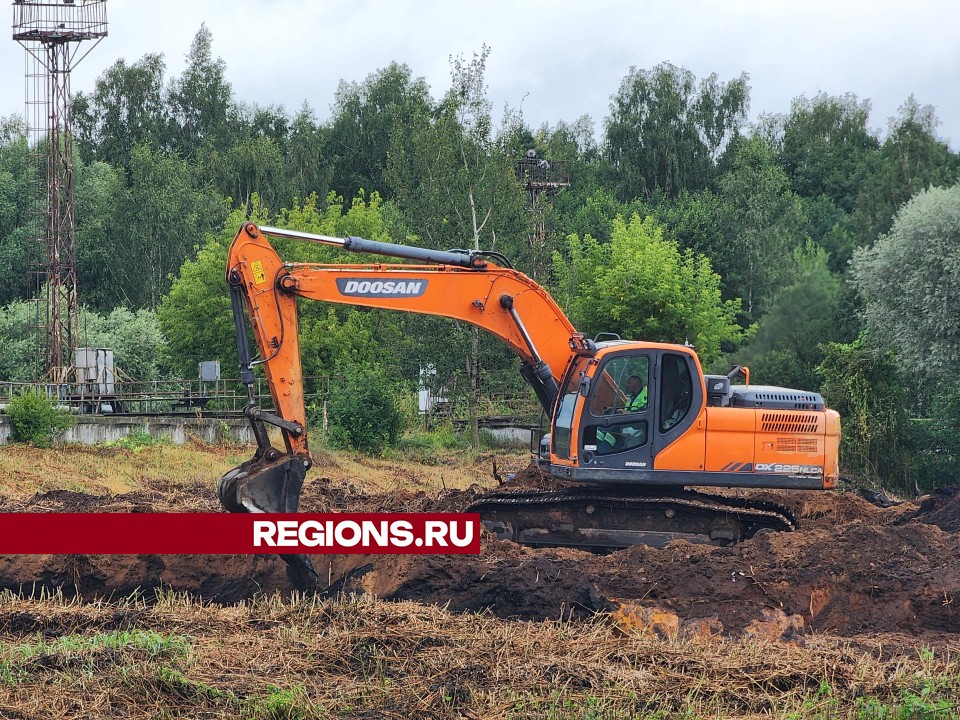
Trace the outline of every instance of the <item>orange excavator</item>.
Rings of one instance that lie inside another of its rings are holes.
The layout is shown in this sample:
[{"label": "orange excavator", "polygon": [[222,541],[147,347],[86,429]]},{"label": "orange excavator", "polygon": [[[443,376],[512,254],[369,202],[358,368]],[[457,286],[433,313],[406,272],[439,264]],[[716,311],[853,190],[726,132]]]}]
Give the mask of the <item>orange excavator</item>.
[{"label": "orange excavator", "polygon": [[[507,344],[521,358],[520,373],[530,383],[550,421],[550,431],[541,438],[535,458],[542,471],[557,481],[557,490],[493,491],[463,510],[479,512],[484,525],[499,536],[532,546],[571,546],[605,550],[639,543],[660,545],[678,538],[718,545],[738,543],[762,530],[793,530],[797,520],[777,504],[688,489],[692,487],[795,489],[827,489],[836,487],[841,421],[817,393],[749,384],[749,370],[737,367],[729,376],[705,375],[692,346],[618,339],[592,340],[577,332],[550,295],[496,252],[439,251],[350,237],[336,238],[245,223],[229,248],[226,276],[230,288],[241,369],[249,400],[245,410],[257,440],[255,457],[223,476],[218,487],[221,503],[230,512],[297,512],[303,479],[310,466],[296,304],[298,298],[442,316],[477,325]],[[283,262],[267,239],[267,235],[335,246],[343,251],[403,259],[417,263],[320,264]],[[253,397],[254,367],[263,367],[275,405],[273,411],[258,407]],[[280,428],[285,448],[273,448],[266,432],[266,424]],[[245,327],[248,318],[260,355],[252,358]],[[745,385],[731,382],[742,374]]]}]

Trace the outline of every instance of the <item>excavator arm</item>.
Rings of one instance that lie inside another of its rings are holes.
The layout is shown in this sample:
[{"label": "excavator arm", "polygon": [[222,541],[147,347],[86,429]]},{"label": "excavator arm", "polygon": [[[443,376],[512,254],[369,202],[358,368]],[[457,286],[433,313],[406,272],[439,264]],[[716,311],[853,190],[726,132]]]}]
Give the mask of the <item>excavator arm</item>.
[{"label": "excavator arm", "polygon": [[[441,316],[468,322],[495,335],[515,351],[522,361],[521,373],[531,383],[547,413],[551,413],[561,375],[574,351],[587,344],[546,291],[520,272],[494,263],[485,253],[444,252],[353,238],[336,238],[244,224],[229,248],[227,268],[240,358],[241,379],[247,388],[248,401],[245,412],[253,427],[258,447],[253,458],[223,477],[218,488],[222,505],[231,512],[296,512],[303,479],[310,466],[296,307],[297,297],[330,302]],[[266,234],[339,247],[345,251],[404,258],[431,264],[320,264],[283,262],[266,238]],[[275,404],[274,412],[257,407],[253,390],[255,366],[262,365]],[[286,447],[282,450],[272,447],[267,436],[266,424],[279,427]],[[249,321],[259,355],[252,358],[245,328],[245,314]]]}]

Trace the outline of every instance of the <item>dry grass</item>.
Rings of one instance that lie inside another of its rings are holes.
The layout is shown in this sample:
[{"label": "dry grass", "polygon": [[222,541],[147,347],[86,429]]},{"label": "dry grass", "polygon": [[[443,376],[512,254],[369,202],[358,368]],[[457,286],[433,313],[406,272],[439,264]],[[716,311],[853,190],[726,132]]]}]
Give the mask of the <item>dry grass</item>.
[{"label": "dry grass", "polygon": [[371,494],[395,491],[423,491],[433,494],[444,489],[466,489],[475,483],[486,488],[496,485],[492,471],[494,459],[502,472],[521,470],[530,463],[530,453],[524,450],[472,452],[453,449],[428,453],[408,453],[398,456],[375,458],[360,453],[343,451],[325,452],[318,458],[315,472],[343,484],[361,484],[364,492]]},{"label": "dry grass", "polygon": [[[601,617],[589,623],[554,622],[526,623],[504,621],[486,616],[454,614],[436,607],[359,598],[282,600],[272,597],[230,607],[208,606],[171,594],[151,606],[133,599],[117,604],[82,604],[57,598],[29,602],[7,594],[0,599],[0,717],[252,718],[663,718],[956,717],[956,705],[936,710],[935,703],[960,693],[960,663],[955,657],[922,652],[878,659],[878,652],[812,636],[804,648],[733,641],[671,642],[622,633]],[[911,697],[922,698],[927,713],[896,714],[910,707]]]},{"label": "dry grass", "polygon": [[[213,485],[224,473],[249,458],[254,450],[244,446],[213,446],[198,441],[180,446],[162,443],[130,449],[121,447],[72,445],[46,450],[19,445],[0,446],[0,495],[21,498],[53,490],[69,490],[99,495],[110,495],[149,490],[185,488],[192,489],[199,485]],[[487,487],[493,484],[492,464],[495,457],[502,468],[520,469],[530,461],[526,451],[489,452],[474,454],[457,451],[438,451],[425,456],[411,454],[402,458],[373,458],[356,452],[316,450],[316,463],[307,478],[326,477],[343,484],[360,483],[367,492],[382,492],[398,490],[435,492],[444,488],[463,489],[476,482]]]},{"label": "dry grass", "polygon": [[[0,718],[361,718],[688,718],[930,718],[960,718],[955,699],[960,695],[960,650],[912,648],[910,638],[853,642],[812,635],[799,647],[748,640],[670,641],[622,630],[606,615],[587,621],[516,622],[413,603],[390,603],[367,598],[301,598],[289,602],[273,596],[231,606],[206,605],[171,593],[150,604],[136,598],[111,603],[72,601],[59,596],[29,601],[5,592],[0,595]],[[248,457],[249,449],[195,444],[186,446],[157,445],[134,449],[72,447],[43,451],[20,447],[0,448],[0,495],[23,497],[58,488],[106,495],[146,490],[186,501],[198,487],[210,487],[222,473]],[[476,481],[489,486],[492,460],[511,470],[525,463],[525,453],[473,455],[440,450],[413,458],[374,459],[352,453],[321,453],[312,475],[358,485],[368,492],[462,488]]]},{"label": "dry grass", "polygon": [[180,445],[161,443],[130,450],[120,447],[72,445],[45,450],[19,445],[0,446],[0,490],[7,496],[27,496],[52,490],[69,490],[94,494],[116,494],[148,489],[160,484],[181,485],[194,485],[199,482],[212,482],[248,457],[247,448],[227,446],[218,448],[198,443]]}]

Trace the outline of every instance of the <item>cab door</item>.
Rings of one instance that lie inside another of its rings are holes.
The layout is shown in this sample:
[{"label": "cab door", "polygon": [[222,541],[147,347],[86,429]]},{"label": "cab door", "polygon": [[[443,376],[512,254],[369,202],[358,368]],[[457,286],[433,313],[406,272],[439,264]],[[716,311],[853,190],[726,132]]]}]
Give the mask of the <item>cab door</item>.
[{"label": "cab door", "polygon": [[625,352],[606,355],[592,377],[589,395],[583,407],[580,420],[579,451],[581,466],[596,468],[651,468],[653,439],[655,426],[653,408],[657,407],[657,390],[655,381],[655,353],[651,351]]},{"label": "cab door", "polygon": [[691,352],[665,350],[659,354],[657,369],[657,388],[656,425],[653,432],[653,451],[655,469],[694,472],[705,470],[706,432],[705,400],[701,369],[695,355]]}]

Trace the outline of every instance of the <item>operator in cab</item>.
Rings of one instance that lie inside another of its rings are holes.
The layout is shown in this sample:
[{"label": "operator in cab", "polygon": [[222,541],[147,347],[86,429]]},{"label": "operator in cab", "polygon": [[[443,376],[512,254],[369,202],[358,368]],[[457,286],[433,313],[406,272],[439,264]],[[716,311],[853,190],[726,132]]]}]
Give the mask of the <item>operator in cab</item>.
[{"label": "operator in cab", "polygon": [[617,412],[624,413],[641,412],[647,408],[647,389],[644,385],[643,380],[637,375],[632,375],[627,378],[625,385],[627,392],[627,400],[624,407]]}]

